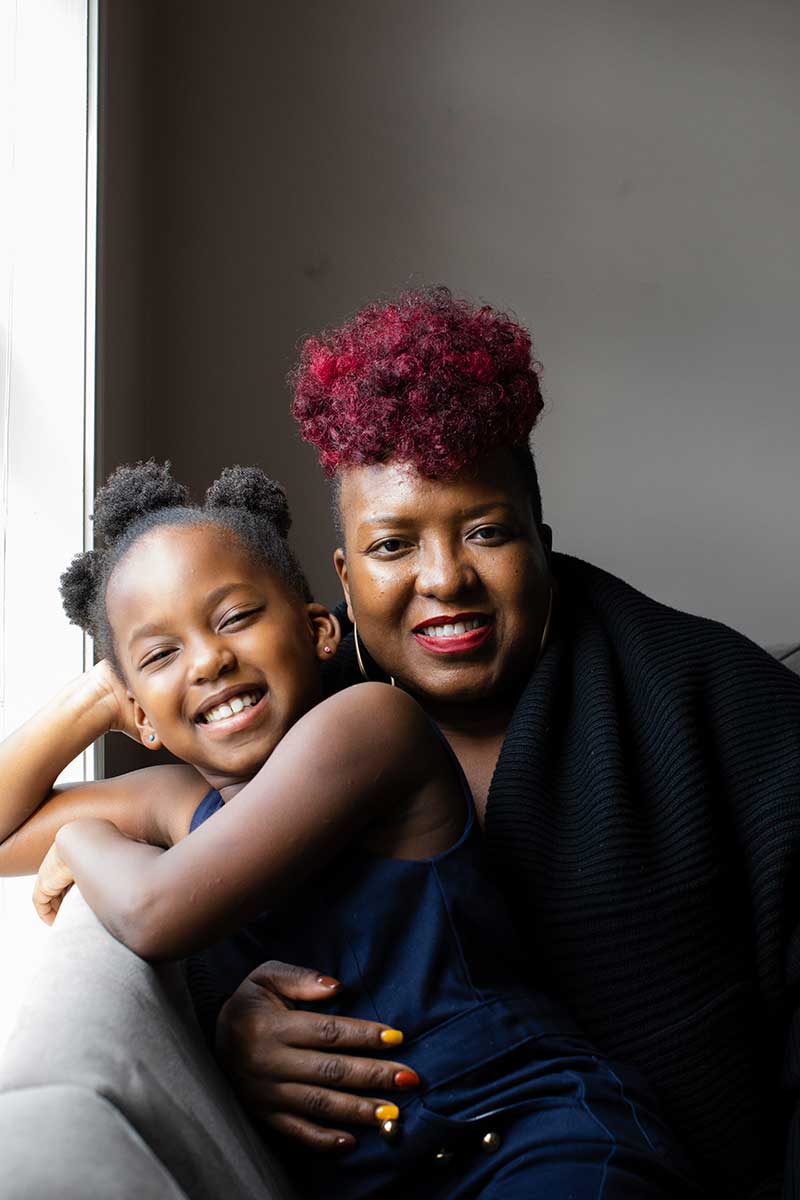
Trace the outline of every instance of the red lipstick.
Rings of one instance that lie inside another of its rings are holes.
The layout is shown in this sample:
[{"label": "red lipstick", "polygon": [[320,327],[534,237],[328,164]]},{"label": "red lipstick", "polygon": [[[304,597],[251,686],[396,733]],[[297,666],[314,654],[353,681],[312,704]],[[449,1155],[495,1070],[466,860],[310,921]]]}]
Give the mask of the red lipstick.
[{"label": "red lipstick", "polygon": [[[483,613],[461,613],[455,614],[441,615],[421,621],[412,631],[417,642],[427,650],[435,654],[462,654],[476,649],[486,641],[493,631],[494,623],[491,617]],[[427,635],[421,631],[432,626],[439,626],[469,623],[477,620],[481,621],[480,625],[463,633],[455,633],[438,637]]]}]

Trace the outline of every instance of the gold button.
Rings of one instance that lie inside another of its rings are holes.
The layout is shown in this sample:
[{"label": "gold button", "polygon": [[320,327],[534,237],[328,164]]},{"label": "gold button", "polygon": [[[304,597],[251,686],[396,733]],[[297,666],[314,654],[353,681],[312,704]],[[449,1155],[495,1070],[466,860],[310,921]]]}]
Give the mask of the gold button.
[{"label": "gold button", "polygon": [[379,1132],[386,1140],[391,1141],[395,1140],[399,1134],[401,1125],[399,1120],[392,1119],[388,1119],[381,1122],[379,1126]]},{"label": "gold button", "polygon": [[493,1153],[501,1146],[501,1137],[497,1132],[491,1131],[485,1134],[482,1139],[481,1144],[482,1149],[488,1153]]},{"label": "gold button", "polygon": [[441,1148],[435,1155],[435,1163],[439,1166],[445,1166],[451,1162],[454,1157],[454,1153]]}]

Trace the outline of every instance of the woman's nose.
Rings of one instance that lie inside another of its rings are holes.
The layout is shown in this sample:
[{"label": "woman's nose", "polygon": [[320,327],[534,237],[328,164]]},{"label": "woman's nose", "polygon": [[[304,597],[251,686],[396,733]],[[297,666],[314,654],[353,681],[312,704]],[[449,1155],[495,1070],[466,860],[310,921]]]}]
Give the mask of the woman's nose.
[{"label": "woman's nose", "polygon": [[205,638],[197,641],[194,646],[191,662],[191,681],[196,684],[215,680],[235,667],[235,657],[229,644],[218,638]]},{"label": "woman's nose", "polygon": [[459,553],[457,549],[449,545],[434,545],[422,551],[419,558],[416,580],[416,589],[420,594],[435,597],[443,600],[453,598],[475,586],[475,573],[472,565],[465,556]]}]

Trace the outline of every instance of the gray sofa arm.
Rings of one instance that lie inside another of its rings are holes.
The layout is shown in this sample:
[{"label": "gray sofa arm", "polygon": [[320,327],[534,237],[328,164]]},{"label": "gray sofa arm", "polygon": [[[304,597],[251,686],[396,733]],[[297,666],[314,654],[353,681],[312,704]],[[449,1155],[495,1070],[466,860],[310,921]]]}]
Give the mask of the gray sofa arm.
[{"label": "gray sofa arm", "polygon": [[[46,1196],[162,1197],[166,1200],[293,1200],[283,1174],[243,1114],[200,1038],[180,967],[173,965],[152,967],[109,936],[74,888],[65,900],[0,1063],[0,1142],[4,1147],[4,1195],[21,1200],[43,1200]],[[7,1164],[5,1147],[11,1147],[13,1170]]]}]

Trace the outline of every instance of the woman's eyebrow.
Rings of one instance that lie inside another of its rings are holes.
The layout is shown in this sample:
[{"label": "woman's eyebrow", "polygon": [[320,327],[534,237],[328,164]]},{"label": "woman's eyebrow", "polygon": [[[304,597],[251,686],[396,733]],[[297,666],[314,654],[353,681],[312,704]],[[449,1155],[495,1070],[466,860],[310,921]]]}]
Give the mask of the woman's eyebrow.
[{"label": "woman's eyebrow", "polygon": [[471,517],[490,510],[500,508],[510,511],[514,510],[513,503],[505,499],[491,499],[461,510],[460,516]]},{"label": "woman's eyebrow", "polygon": [[[459,519],[473,516],[492,509],[501,508],[512,512],[514,508],[513,503],[505,499],[490,499],[478,503],[467,508],[460,509],[453,515]],[[419,520],[418,516],[389,513],[367,517],[360,523],[364,526],[372,526],[412,524]]]},{"label": "woman's eyebrow", "polygon": [[414,518],[410,516],[405,516],[398,514],[382,514],[366,518],[362,522],[363,525],[372,526],[403,524],[408,524],[413,522]]}]

